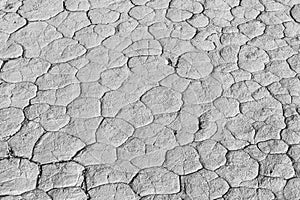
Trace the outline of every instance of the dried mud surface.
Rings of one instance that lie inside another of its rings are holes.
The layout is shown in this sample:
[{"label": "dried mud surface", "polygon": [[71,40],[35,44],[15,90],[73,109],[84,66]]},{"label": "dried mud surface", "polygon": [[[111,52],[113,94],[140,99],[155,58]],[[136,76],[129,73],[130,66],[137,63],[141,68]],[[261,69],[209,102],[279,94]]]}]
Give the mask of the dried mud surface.
[{"label": "dried mud surface", "polygon": [[0,0],[0,200],[300,200],[300,0]]}]

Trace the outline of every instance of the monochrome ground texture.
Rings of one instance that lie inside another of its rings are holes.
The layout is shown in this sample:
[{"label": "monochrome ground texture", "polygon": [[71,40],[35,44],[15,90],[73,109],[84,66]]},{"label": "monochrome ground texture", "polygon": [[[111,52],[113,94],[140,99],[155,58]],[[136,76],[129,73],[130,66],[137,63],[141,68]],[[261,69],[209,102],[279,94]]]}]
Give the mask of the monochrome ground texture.
[{"label": "monochrome ground texture", "polygon": [[237,200],[300,200],[300,0],[0,0],[0,200]]}]

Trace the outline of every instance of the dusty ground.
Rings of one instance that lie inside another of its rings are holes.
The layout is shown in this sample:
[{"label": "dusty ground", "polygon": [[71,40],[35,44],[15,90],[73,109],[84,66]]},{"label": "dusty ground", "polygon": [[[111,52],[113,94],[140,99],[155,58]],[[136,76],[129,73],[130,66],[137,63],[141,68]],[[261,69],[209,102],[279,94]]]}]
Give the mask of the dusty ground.
[{"label": "dusty ground", "polygon": [[0,200],[7,200],[186,200],[300,200],[300,0],[0,0]]}]

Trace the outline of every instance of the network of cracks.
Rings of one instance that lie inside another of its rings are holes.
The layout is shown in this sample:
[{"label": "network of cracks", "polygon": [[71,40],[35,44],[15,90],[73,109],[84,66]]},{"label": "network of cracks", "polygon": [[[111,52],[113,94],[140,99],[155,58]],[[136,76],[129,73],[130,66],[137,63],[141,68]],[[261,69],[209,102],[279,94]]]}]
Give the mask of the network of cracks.
[{"label": "network of cracks", "polygon": [[218,200],[300,200],[300,0],[0,0],[0,200]]}]

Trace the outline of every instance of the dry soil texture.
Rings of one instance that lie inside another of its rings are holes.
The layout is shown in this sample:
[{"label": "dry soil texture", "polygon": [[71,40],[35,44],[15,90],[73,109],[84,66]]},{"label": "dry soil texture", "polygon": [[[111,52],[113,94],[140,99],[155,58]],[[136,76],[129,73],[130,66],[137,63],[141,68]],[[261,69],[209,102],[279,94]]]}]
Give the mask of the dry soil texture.
[{"label": "dry soil texture", "polygon": [[0,200],[300,200],[300,0],[0,0]]}]

